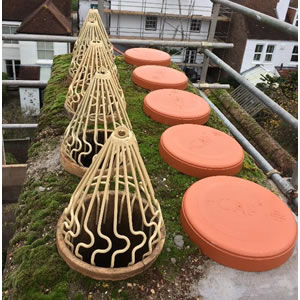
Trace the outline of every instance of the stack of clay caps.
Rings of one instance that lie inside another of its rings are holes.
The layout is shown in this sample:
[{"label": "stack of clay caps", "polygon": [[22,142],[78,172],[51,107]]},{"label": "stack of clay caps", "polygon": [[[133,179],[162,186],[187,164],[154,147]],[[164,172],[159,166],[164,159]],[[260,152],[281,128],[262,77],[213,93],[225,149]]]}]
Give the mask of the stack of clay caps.
[{"label": "stack of clay caps", "polygon": [[195,183],[186,191],[182,203],[180,219],[184,230],[193,242],[198,245],[203,253],[212,259],[226,266],[246,271],[263,271],[275,268],[284,263],[292,254],[297,238],[297,225],[294,217],[287,205],[279,198],[264,187],[243,179],[229,176],[217,176],[203,179]]},{"label": "stack of clay caps", "polygon": [[127,50],[126,50],[124,54],[125,61],[129,64],[131,64],[137,66],[150,65],[169,66],[171,62],[171,58],[169,54],[163,51],[155,49],[147,48],[132,48]]},{"label": "stack of clay caps", "polygon": [[230,136],[218,130],[206,126],[193,124],[180,124],[167,129],[161,136],[159,150],[162,157],[168,164],[184,174],[200,178],[218,175],[235,175],[241,170],[244,157],[244,153],[242,147]]},{"label": "stack of clay caps", "polygon": [[174,69],[167,67],[163,66],[151,65],[142,66],[138,67],[133,71],[132,76],[132,81],[139,86],[149,90],[154,90],[168,88],[179,89],[183,90],[187,87],[188,79],[184,73]]},{"label": "stack of clay caps", "polygon": [[154,91],[150,92],[144,99],[144,104],[143,108],[145,113],[151,117],[155,121],[172,126],[172,125],[188,123],[199,124],[204,124],[208,121],[210,112],[210,108],[206,101],[199,96],[192,93],[180,90],[174,89],[161,89]]}]

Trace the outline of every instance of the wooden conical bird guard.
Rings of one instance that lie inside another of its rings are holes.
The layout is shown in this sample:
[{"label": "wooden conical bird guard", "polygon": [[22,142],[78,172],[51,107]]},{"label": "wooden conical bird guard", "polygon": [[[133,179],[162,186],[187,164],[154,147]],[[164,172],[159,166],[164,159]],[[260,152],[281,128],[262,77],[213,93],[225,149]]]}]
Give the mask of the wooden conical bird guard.
[{"label": "wooden conical bird guard", "polygon": [[[155,198],[154,192],[146,169],[142,160],[134,134],[124,126],[119,126],[112,134],[102,149],[96,157],[74,192],[68,206],[64,211],[58,223],[57,230],[57,245],[60,254],[70,267],[90,277],[100,280],[119,280],[133,276],[143,271],[152,264],[162,250],[165,237],[165,228],[159,203]],[[123,171],[119,172],[122,166]]]},{"label": "wooden conical bird guard", "polygon": [[84,22],[79,33],[78,38],[80,38],[84,32],[88,22],[98,22],[99,27],[102,34],[102,41],[107,44],[110,45],[110,50],[112,46],[113,47],[109,40],[109,37],[106,31],[103,23],[98,11],[98,9],[89,9],[88,14],[86,17]]},{"label": "wooden conical bird guard", "polygon": [[[61,151],[61,160],[62,164],[67,171],[81,177],[90,165],[94,156],[98,153],[108,138],[112,131],[114,129],[120,125],[124,125],[131,130],[131,124],[125,109],[124,100],[118,93],[118,89],[109,71],[103,67],[94,76],[77,110],[77,103],[72,103],[73,107],[76,112],[66,130],[62,144]],[[100,124],[103,129],[98,129]]]},{"label": "wooden conical bird guard", "polygon": [[[107,54],[104,47],[102,42],[91,41],[89,46],[79,66],[78,67],[70,85],[68,91],[66,98],[65,105],[66,110],[72,115],[73,115],[77,108],[95,73],[100,71],[101,68],[105,67],[111,72],[112,78],[115,82],[119,94],[124,100],[124,94],[119,82],[119,76],[117,68],[115,64],[111,60]],[[71,69],[76,68],[74,61],[73,67],[71,63]]]},{"label": "wooden conical bird guard", "polygon": [[69,74],[72,78],[75,74],[74,66],[78,66],[80,63],[89,46],[91,41],[102,42],[106,53],[112,62],[114,61],[113,47],[112,45],[103,34],[98,23],[95,19],[94,21],[88,21],[83,31],[81,31],[80,37],[76,41],[73,49],[72,56],[71,66],[69,70]]}]

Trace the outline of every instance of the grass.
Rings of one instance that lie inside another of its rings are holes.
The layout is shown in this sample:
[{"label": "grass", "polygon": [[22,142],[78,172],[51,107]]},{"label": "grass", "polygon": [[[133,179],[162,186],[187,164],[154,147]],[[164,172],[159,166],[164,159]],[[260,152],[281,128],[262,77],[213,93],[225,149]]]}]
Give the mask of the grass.
[{"label": "grass", "polygon": [[[31,178],[26,183],[19,199],[19,207],[17,211],[17,230],[11,242],[8,254],[11,258],[3,284],[3,299],[84,299],[90,290],[107,291],[112,299],[129,299],[131,290],[125,287],[120,294],[118,290],[123,283],[128,281],[116,282],[103,282],[90,279],[70,269],[56,251],[55,228],[57,221],[67,204],[79,181],[76,177],[67,173],[55,174],[46,171],[37,179]],[[120,75],[120,82],[125,94],[128,114],[139,144],[139,148],[153,185],[157,198],[160,202],[166,227],[167,234],[164,248],[161,254],[153,266],[167,280],[172,280],[180,269],[180,265],[192,254],[199,253],[199,249],[191,243],[182,230],[179,220],[179,215],[182,197],[187,188],[198,179],[180,173],[166,164],[161,158],[158,152],[158,147],[161,134],[168,126],[157,123],[144,114],[142,109],[143,101],[147,91],[133,84],[131,80],[132,66],[126,64],[122,57],[117,57],[116,62]],[[36,139],[29,151],[30,160],[37,160],[43,156],[43,152],[57,144],[69,121],[63,107],[68,86],[67,71],[71,58],[70,54],[55,57],[51,78],[46,89],[44,103],[39,122]],[[246,153],[243,170],[237,175],[264,185],[266,179],[262,172],[258,169],[252,159]],[[228,133],[226,128],[213,111],[207,125]],[[172,239],[175,234],[183,234],[186,247],[182,250],[177,250]],[[148,281],[147,271],[129,281],[146,285]],[[172,256],[177,262],[177,267],[169,263]],[[187,90],[198,93],[190,84]],[[39,186],[46,188],[44,192],[39,192]]]}]

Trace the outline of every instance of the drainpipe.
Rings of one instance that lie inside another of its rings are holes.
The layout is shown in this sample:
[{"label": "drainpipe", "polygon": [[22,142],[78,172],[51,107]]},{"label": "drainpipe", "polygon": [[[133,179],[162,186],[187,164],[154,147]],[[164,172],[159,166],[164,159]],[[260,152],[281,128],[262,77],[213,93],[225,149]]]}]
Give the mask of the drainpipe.
[{"label": "drainpipe", "polygon": [[208,98],[201,90],[200,92],[201,97],[205,99],[213,110],[214,110],[232,134],[239,142],[243,147],[255,160],[268,177],[272,179],[273,181],[285,196],[292,200],[293,204],[298,207],[298,202],[297,191],[293,185],[285,179],[281,177],[278,173],[265,159],[255,148],[239,131],[223,114]]}]

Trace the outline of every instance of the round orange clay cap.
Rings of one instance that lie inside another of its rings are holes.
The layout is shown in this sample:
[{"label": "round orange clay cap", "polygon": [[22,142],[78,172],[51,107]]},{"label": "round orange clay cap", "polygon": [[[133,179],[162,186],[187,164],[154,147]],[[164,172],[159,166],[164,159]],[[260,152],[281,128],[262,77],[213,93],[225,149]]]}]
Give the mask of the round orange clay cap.
[{"label": "round orange clay cap", "polygon": [[212,259],[226,266],[246,271],[263,271],[275,268],[284,263],[292,254],[297,238],[297,226],[293,215],[288,207],[281,199],[265,188],[252,182],[239,178],[227,176],[215,176],[200,180],[192,185],[186,192],[183,198],[180,217],[183,228],[192,241],[200,247],[203,253]]},{"label": "round orange clay cap", "polygon": [[160,66],[148,65],[146,66],[142,66],[138,67],[133,71],[132,75],[132,79],[134,83],[146,89],[150,90],[154,90],[166,88],[171,88],[184,90],[187,86],[188,80],[187,76],[182,72],[168,67]]},{"label": "round orange clay cap", "polygon": [[209,105],[201,97],[189,92],[173,89],[162,89],[150,92],[144,99],[144,112],[148,115],[154,120],[161,123],[169,125],[174,125],[187,123],[202,124],[206,123],[209,119],[210,109]]},{"label": "round orange clay cap", "polygon": [[189,124],[182,124],[168,128],[161,136],[159,149],[161,157],[171,166],[185,174],[200,178],[218,175],[235,175],[241,170],[244,157],[244,153],[242,147],[230,136],[218,130],[203,125]]},{"label": "round orange clay cap", "polygon": [[136,66],[151,65],[169,66],[171,62],[171,58],[169,54],[163,51],[155,49],[147,48],[132,48],[127,50],[126,50],[124,54],[125,60],[128,64],[131,64]]}]

